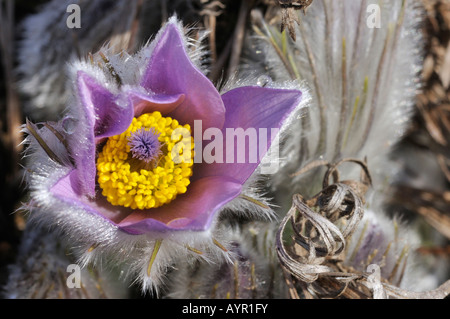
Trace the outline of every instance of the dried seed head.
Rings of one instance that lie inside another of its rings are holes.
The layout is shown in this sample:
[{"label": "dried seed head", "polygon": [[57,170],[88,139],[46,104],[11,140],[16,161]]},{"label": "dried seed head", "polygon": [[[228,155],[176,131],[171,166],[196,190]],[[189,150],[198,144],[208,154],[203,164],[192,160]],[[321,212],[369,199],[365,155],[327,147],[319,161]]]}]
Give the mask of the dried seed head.
[{"label": "dried seed head", "polygon": [[281,8],[282,8],[281,13],[282,20],[281,23],[281,32],[283,32],[287,26],[289,34],[294,41],[296,41],[295,25],[294,22],[300,24],[298,16],[295,11],[298,10],[303,10],[304,15],[306,12],[306,8],[311,4],[313,0],[277,0]]}]

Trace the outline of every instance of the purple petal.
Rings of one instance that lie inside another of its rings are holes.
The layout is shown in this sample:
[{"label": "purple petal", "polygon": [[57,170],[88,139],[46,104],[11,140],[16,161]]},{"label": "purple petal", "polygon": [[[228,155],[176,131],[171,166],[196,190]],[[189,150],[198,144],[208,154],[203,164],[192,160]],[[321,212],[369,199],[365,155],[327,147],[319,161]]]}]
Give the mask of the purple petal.
[{"label": "purple petal", "polygon": [[[227,176],[238,181],[243,184],[248,179],[258,166],[261,160],[266,153],[276,136],[276,134],[290,114],[299,105],[301,98],[301,92],[297,90],[290,90],[274,89],[258,87],[242,87],[229,91],[222,96],[226,109],[226,120],[222,132],[224,139],[224,149],[223,163],[201,164],[197,177],[214,176]],[[236,128],[242,128],[244,132],[254,132],[257,140],[250,141],[248,137],[244,143],[239,143],[237,139],[233,140],[227,137],[227,128],[231,133],[236,132]],[[239,158],[239,154],[245,154],[244,162]],[[228,154],[235,154],[227,160]],[[275,129],[273,133],[271,129]]]},{"label": "purple petal", "polygon": [[[386,239],[382,230],[378,224],[369,224],[365,233],[361,244],[352,260],[351,265],[357,269],[360,269],[361,265],[363,265],[367,258],[373,254],[375,250],[379,250],[380,252],[386,248],[387,244]],[[382,255],[381,253],[373,257],[373,263],[379,263]]]},{"label": "purple petal", "polygon": [[132,104],[125,100],[123,102],[124,106],[117,103],[117,96],[112,93],[101,85],[92,77],[86,73],[79,71],[77,81],[80,98],[85,111],[89,116],[89,124],[93,126],[95,137],[99,139],[120,134],[128,128],[132,121],[134,113]]},{"label": "purple petal", "polygon": [[203,128],[213,127],[222,128],[225,117],[225,109],[219,93],[209,79],[202,74],[193,64],[186,53],[185,44],[181,32],[175,23],[168,23],[166,27],[158,40],[150,58],[148,65],[141,82],[141,86],[152,92],[159,94],[173,95],[178,94],[185,94],[186,98],[183,102],[171,112],[170,116],[176,119],[181,123],[193,126],[195,120],[203,120]]},{"label": "purple petal", "polygon": [[85,73],[80,71],[77,75],[77,79],[78,95],[80,99],[80,113],[75,131],[68,136],[68,141],[78,174],[76,177],[79,189],[94,198],[95,192],[96,164],[95,166],[96,142],[103,138],[119,134],[126,130],[131,123],[133,116],[133,110],[132,105],[128,103],[123,106],[116,104],[116,96],[97,82],[94,78]]},{"label": "purple petal", "polygon": [[147,113],[151,113],[155,111],[159,111],[164,116],[166,116],[181,104],[185,99],[185,94],[175,94],[171,95],[163,94],[153,94],[143,93],[139,91],[135,90],[130,90],[126,92],[130,98],[132,102],[134,109],[134,116],[137,117],[143,114]]},{"label": "purple petal", "polygon": [[225,204],[240,194],[241,190],[241,184],[228,178],[218,177],[211,177],[198,180],[189,185],[188,190],[185,194],[179,196],[169,204],[153,209],[140,211],[109,204],[103,196],[99,196],[95,201],[80,195],[76,179],[78,174],[77,170],[72,170],[69,174],[59,180],[50,190],[53,196],[73,207],[78,207],[104,219],[128,233],[133,234],[141,234],[151,232],[163,232],[171,230],[179,230],[202,231],[208,228],[216,212]]},{"label": "purple petal", "polygon": [[67,175],[62,178],[51,187],[50,191],[53,196],[72,207],[78,207],[84,209],[90,213],[101,217],[115,225],[126,217],[131,212],[123,207],[113,206],[109,204],[103,196],[98,196],[95,200],[87,198],[80,191],[77,178],[80,173],[78,170],[74,169]]},{"label": "purple petal", "polygon": [[241,185],[234,180],[222,177],[208,177],[196,181],[190,184],[186,193],[178,196],[175,200],[168,204],[157,208],[141,211],[136,210],[118,224],[121,229],[129,233],[136,234],[140,234],[154,231],[161,232],[173,230],[180,230],[203,231],[209,228],[215,214],[222,206],[236,197],[241,193]]}]

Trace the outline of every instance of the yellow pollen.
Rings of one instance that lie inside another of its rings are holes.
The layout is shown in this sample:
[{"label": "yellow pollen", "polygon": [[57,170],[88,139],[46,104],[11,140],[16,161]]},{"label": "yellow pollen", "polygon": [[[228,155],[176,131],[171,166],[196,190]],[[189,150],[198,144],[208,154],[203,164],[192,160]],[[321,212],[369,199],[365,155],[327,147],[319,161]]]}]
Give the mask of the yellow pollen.
[{"label": "yellow pollen", "polygon": [[[179,194],[186,193],[192,174],[192,170],[194,154],[194,140],[191,136],[191,129],[189,125],[180,125],[177,120],[167,117],[162,117],[161,112],[145,113],[132,121],[130,127],[122,134],[110,137],[99,154],[97,161],[98,182],[103,194],[112,205],[128,207],[135,209],[147,209],[159,207],[172,201]],[[161,155],[152,163],[146,163],[133,157],[128,144],[130,135],[142,128],[148,129],[153,128],[159,135],[158,140],[161,144]]]}]

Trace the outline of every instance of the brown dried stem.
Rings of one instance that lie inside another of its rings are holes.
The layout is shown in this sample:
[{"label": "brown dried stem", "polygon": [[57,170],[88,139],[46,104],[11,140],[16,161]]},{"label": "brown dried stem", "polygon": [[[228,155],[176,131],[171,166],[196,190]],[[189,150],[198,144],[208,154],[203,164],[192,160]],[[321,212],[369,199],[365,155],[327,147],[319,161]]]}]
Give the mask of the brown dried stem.
[{"label": "brown dried stem", "polygon": [[[299,173],[303,173],[311,169],[323,165],[328,167],[323,180],[324,189],[307,201],[297,193],[293,198],[293,205],[282,221],[276,236],[276,242],[278,258],[282,266],[291,297],[296,298],[300,296],[307,298],[316,297],[325,298],[443,298],[450,293],[450,280],[436,290],[420,293],[404,290],[393,285],[392,282],[396,276],[399,283],[404,273],[408,251],[408,246],[404,247],[389,277],[384,279],[371,272],[368,267],[367,272],[359,272],[348,266],[344,266],[342,262],[348,252],[345,249],[347,242],[356,229],[363,216],[364,197],[368,187],[371,183],[370,174],[365,161],[353,159],[345,159],[333,164],[323,162],[311,163],[306,169],[302,169]],[[337,167],[345,162],[350,162],[360,165],[364,174],[360,181],[341,181]],[[287,233],[287,227],[290,222],[293,242],[287,247],[283,239]],[[330,184],[330,176],[333,176],[334,183]],[[295,286],[292,276],[299,282]],[[390,246],[385,251],[386,256]]]}]

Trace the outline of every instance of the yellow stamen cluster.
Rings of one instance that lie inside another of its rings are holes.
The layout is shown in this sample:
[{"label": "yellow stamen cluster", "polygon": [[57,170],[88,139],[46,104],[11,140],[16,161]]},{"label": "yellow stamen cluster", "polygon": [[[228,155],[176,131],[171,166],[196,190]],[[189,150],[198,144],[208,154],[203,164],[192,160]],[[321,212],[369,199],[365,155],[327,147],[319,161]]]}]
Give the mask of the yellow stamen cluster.
[{"label": "yellow stamen cluster", "polygon": [[[167,117],[162,117],[161,112],[152,112],[134,118],[129,128],[123,133],[109,138],[98,156],[97,165],[98,182],[103,194],[111,204],[136,209],[147,209],[159,207],[172,201],[179,194],[185,193],[190,182],[189,178],[192,174],[194,151],[194,141],[190,134],[191,130],[189,125],[180,125],[177,120]],[[128,143],[131,134],[142,128],[148,129],[153,127],[159,135],[158,140],[161,145],[161,156],[152,163],[148,164],[133,158]]]}]

